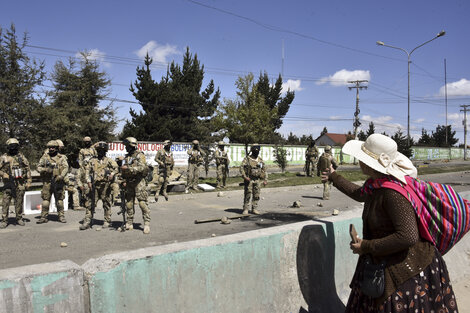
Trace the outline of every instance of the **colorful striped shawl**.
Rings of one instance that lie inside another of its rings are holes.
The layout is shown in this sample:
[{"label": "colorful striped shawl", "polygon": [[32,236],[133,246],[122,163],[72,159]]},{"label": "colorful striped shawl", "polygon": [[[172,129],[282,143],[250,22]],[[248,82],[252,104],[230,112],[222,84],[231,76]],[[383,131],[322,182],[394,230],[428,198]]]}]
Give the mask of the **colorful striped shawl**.
[{"label": "colorful striped shawl", "polygon": [[470,229],[470,201],[463,198],[449,185],[423,181],[421,180],[406,176],[406,185],[391,176],[384,178],[367,180],[361,189],[362,193],[371,194],[374,189],[383,188],[389,188],[398,192],[408,199],[414,208],[418,218],[418,226],[421,237],[433,243],[443,255],[453,247]]}]

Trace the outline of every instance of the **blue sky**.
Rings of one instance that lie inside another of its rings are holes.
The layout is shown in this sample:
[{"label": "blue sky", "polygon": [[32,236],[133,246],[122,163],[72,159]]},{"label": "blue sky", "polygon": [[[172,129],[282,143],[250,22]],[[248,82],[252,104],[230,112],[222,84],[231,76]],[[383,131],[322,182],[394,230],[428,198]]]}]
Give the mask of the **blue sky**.
[{"label": "blue sky", "polygon": [[[378,131],[393,134],[400,127],[405,134],[407,127],[407,56],[403,51],[375,45],[378,40],[409,51],[432,38],[443,29],[447,34],[417,49],[411,56],[411,135],[418,139],[422,128],[430,131],[446,123],[444,88],[444,58],[447,65],[447,119],[463,144],[463,115],[460,105],[470,104],[470,70],[468,33],[470,29],[470,1],[338,1],[214,0],[131,1],[83,1],[79,2],[63,1],[9,1],[0,12],[0,26],[7,28],[14,22],[19,36],[27,30],[30,38],[26,51],[33,57],[45,61],[49,71],[57,60],[76,56],[78,51],[87,51],[93,54],[111,79],[110,96],[121,100],[135,101],[129,90],[129,84],[136,79],[135,70],[147,50],[154,59],[153,77],[158,81],[166,71],[166,64],[174,60],[180,64],[187,45],[198,56],[206,71],[206,84],[211,78],[220,89],[223,98],[234,98],[236,90],[234,84],[238,76],[253,72],[256,76],[265,70],[273,79],[283,72],[284,83],[297,93],[280,131],[284,134],[292,133],[317,137],[325,125],[333,133],[345,133],[351,130],[355,110],[356,92],[348,89],[347,80],[367,79],[369,88],[360,90],[360,119],[365,130],[373,120]],[[137,104],[115,101],[118,117],[123,120],[128,118],[129,107],[140,108]]]}]

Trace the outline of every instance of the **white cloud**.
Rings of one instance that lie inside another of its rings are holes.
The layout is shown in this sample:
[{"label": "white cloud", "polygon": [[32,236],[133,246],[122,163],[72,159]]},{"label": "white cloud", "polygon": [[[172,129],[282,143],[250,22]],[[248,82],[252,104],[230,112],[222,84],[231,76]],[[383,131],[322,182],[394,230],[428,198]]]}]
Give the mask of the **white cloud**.
[{"label": "white cloud", "polygon": [[334,86],[344,86],[349,85],[348,81],[362,80],[366,80],[370,81],[370,71],[359,70],[349,71],[345,69],[341,69],[343,70],[338,71],[332,75],[325,77],[321,78],[319,82],[315,83],[318,85],[329,83]]},{"label": "white cloud", "polygon": [[362,123],[361,128],[365,131],[367,131],[369,123],[372,122],[374,123],[376,133],[382,133],[385,131],[387,134],[392,135],[400,128],[406,134],[406,129],[399,123],[392,123],[393,117],[389,116],[382,116],[374,117],[369,115],[365,115],[360,117]]},{"label": "white cloud", "polygon": [[423,118],[419,118],[415,120],[414,119],[414,123],[421,123],[425,121],[425,119]]},{"label": "white cloud", "polygon": [[94,60],[106,66],[110,66],[112,64],[105,62],[106,54],[106,53],[101,51],[97,49],[91,49],[93,50],[88,50],[83,52],[79,52],[75,54],[75,57],[79,59],[84,60],[85,56],[88,60]]},{"label": "white cloud", "polygon": [[[447,95],[450,96],[469,96],[470,94],[470,81],[466,79],[462,78],[461,80],[451,83],[447,83]],[[440,97],[445,95],[445,86],[444,86],[440,88],[439,93]]]},{"label": "white cloud", "polygon": [[290,79],[288,80],[282,84],[282,93],[286,93],[288,90],[293,91],[300,91],[304,89],[301,86],[301,80],[292,80]]},{"label": "white cloud", "polygon": [[450,113],[452,114],[448,114],[448,116],[447,116],[449,120],[459,120],[459,121],[463,120],[463,114],[455,113]]},{"label": "white cloud", "polygon": [[162,45],[159,44],[155,41],[151,40],[142,47],[134,53],[141,59],[145,58],[147,52],[151,58],[156,62],[167,63],[169,62],[167,58],[172,55],[180,55],[181,53],[176,46],[168,44]]}]

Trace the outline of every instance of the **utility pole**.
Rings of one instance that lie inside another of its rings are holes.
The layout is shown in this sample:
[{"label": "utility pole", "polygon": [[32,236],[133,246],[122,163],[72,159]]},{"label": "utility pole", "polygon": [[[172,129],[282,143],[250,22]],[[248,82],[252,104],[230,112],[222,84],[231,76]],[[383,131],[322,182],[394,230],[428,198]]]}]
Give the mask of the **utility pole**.
[{"label": "utility pole", "polygon": [[470,105],[462,105],[460,106],[464,109],[459,111],[463,112],[462,111],[464,112],[464,118],[463,122],[464,130],[464,160],[467,160],[467,111],[468,109],[466,108],[470,107]]},{"label": "utility pole", "polygon": [[362,89],[367,89],[367,86],[363,86],[359,85],[362,83],[366,83],[369,81],[367,80],[358,80],[354,81],[348,81],[348,83],[355,84],[355,86],[347,87],[350,89],[348,90],[356,89],[356,110],[354,114],[355,118],[353,123],[354,129],[354,137],[356,140],[357,136],[357,129],[361,124],[358,117],[360,112],[359,105],[359,90]]}]

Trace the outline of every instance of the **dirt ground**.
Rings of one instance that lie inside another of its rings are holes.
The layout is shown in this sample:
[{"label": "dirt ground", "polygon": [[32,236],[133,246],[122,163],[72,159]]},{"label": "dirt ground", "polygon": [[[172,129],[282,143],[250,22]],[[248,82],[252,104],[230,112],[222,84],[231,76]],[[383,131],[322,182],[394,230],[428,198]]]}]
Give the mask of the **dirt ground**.
[{"label": "dirt ground", "polygon": [[[89,259],[98,257],[111,253],[158,245],[206,238],[274,226],[328,216],[337,208],[340,212],[363,206],[348,198],[332,187],[331,200],[322,201],[322,185],[308,185],[291,187],[269,188],[269,184],[261,192],[260,209],[263,215],[237,218],[241,213],[243,194],[242,190],[216,192],[172,193],[168,202],[161,197],[156,204],[151,196],[149,203],[151,211],[151,233],[145,236],[142,231],[142,215],[137,204],[133,231],[120,232],[116,230],[121,224],[121,216],[117,214],[119,207],[113,207],[112,225],[111,229],[101,229],[103,212],[99,203],[95,217],[95,224],[91,230],[79,231],[79,222],[84,216],[84,211],[66,211],[67,224],[57,223],[55,214],[51,214],[49,224],[36,224],[38,215],[27,215],[28,221],[24,227],[11,225],[0,231],[2,242],[0,246],[0,269],[67,259],[81,265]],[[421,178],[438,182],[452,184],[457,191],[469,191],[470,172],[425,175]],[[470,276],[453,285],[461,312],[470,312]],[[197,224],[194,220],[219,219],[225,216],[233,218],[231,224],[225,225],[217,221]],[[293,201],[301,201],[301,208],[292,208]],[[60,246],[62,242],[68,243],[66,248]],[[10,215],[10,221],[13,222],[14,215]]]}]

